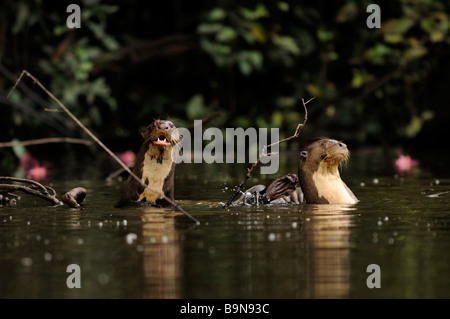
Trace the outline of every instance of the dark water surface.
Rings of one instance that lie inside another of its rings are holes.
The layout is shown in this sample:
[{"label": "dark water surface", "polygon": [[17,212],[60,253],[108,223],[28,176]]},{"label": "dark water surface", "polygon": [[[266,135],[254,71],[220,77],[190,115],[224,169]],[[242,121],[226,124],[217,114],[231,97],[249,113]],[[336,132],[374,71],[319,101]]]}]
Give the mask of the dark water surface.
[{"label": "dark water surface", "polygon": [[[198,226],[181,213],[170,209],[142,208],[114,209],[119,183],[108,184],[101,179],[55,182],[53,186],[60,193],[77,186],[86,187],[88,194],[83,210],[47,206],[46,202],[23,195],[17,207],[0,207],[0,298],[450,298],[450,179],[421,171],[406,177],[396,177],[391,173],[380,174],[372,164],[358,165],[358,159],[352,159],[349,168],[343,171],[343,178],[362,202],[354,206],[310,205],[275,207],[242,207],[223,209],[223,205],[231,195],[231,188],[241,180],[245,172],[243,166],[195,165],[182,164],[177,168],[176,187],[177,202],[202,223]],[[68,288],[66,282],[71,273],[66,270],[71,263],[80,266],[81,288]],[[369,288],[365,282],[371,274],[366,270],[371,263],[380,266],[380,288]],[[259,181],[249,180],[246,185],[251,186]]]}]

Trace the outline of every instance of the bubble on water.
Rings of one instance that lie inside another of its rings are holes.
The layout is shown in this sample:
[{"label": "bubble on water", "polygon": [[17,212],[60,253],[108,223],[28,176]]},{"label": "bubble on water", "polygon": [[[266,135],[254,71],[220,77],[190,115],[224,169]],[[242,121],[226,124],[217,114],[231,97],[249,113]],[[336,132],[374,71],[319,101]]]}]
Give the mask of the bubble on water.
[{"label": "bubble on water", "polygon": [[276,239],[276,235],[274,233],[270,233],[268,236],[269,241],[274,241]]},{"label": "bubble on water", "polygon": [[24,266],[32,266],[33,262],[33,259],[29,257],[25,257],[21,259],[21,264]]},{"label": "bubble on water", "polygon": [[125,218],[122,222],[124,226],[127,226],[127,221]]},{"label": "bubble on water", "polygon": [[293,222],[292,225],[293,228],[297,228],[297,222]]},{"label": "bubble on water", "polygon": [[48,262],[52,260],[52,254],[48,252],[47,251],[44,255],[44,260]]},{"label": "bubble on water", "polygon": [[379,183],[379,179],[378,178],[374,178],[373,181],[374,184],[378,184]]},{"label": "bubble on water", "polygon": [[109,276],[107,275],[108,274],[102,273],[98,275],[98,280],[100,284],[104,285],[109,283]]},{"label": "bubble on water", "polygon": [[77,241],[78,244],[80,245],[84,244],[84,240],[81,238],[80,237]]},{"label": "bubble on water", "polygon": [[103,227],[103,222],[99,222],[98,224],[100,229],[101,228]]},{"label": "bubble on water", "polygon": [[161,240],[163,244],[169,243],[168,242],[168,237],[164,235],[165,236],[162,236]]},{"label": "bubble on water", "polygon": [[364,187],[365,185],[364,181],[363,183],[362,181],[360,184],[361,187]]},{"label": "bubble on water", "polygon": [[130,233],[126,235],[126,241],[128,244],[132,244],[137,238],[137,234],[133,233]]}]

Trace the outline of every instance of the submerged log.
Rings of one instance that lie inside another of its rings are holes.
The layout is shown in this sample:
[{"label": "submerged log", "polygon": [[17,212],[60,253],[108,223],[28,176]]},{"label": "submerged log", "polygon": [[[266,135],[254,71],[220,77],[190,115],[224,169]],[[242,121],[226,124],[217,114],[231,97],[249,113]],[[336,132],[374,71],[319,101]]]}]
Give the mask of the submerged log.
[{"label": "submerged log", "polygon": [[79,208],[81,204],[84,200],[86,196],[86,189],[81,187],[77,187],[67,192],[62,196],[62,200],[70,206],[70,207],[75,208]]}]

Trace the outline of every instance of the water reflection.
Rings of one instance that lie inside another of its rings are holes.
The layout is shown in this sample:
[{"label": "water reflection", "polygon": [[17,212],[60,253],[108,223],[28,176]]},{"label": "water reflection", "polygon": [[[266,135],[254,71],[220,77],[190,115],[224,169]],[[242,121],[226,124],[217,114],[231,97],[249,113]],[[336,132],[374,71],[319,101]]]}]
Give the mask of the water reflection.
[{"label": "water reflection", "polygon": [[316,298],[345,298],[349,296],[350,282],[350,250],[352,243],[349,239],[354,216],[355,207],[347,205],[304,205],[302,210],[306,217],[307,222],[304,225],[306,243],[309,248],[308,257],[309,262],[307,266],[309,268],[307,272],[310,282],[311,297]]},{"label": "water reflection", "polygon": [[179,213],[168,210],[163,211],[158,208],[143,208],[142,222],[143,220],[142,230],[143,238],[142,242],[143,248],[143,265],[145,282],[144,291],[144,298],[169,299],[173,299],[180,298],[180,268],[180,259],[181,251],[179,243],[179,238],[180,234],[175,230],[175,218]]}]

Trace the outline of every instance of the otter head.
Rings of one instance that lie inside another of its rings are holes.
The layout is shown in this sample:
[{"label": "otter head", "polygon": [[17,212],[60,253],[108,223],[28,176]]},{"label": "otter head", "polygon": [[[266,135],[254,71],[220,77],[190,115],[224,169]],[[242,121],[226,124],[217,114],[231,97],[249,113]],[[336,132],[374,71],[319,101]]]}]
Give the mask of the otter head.
[{"label": "otter head", "polygon": [[350,154],[345,144],[336,140],[326,138],[322,138],[308,146],[307,149],[300,153],[300,157],[298,170],[300,183],[307,203],[351,204],[356,203],[357,199],[351,191],[340,178],[339,167],[348,161]]},{"label": "otter head", "polygon": [[350,153],[347,148],[346,144],[336,140],[323,138],[313,143],[304,151],[300,152],[299,173],[302,169],[306,168],[311,171],[315,171],[319,170],[333,174],[339,174],[338,168],[342,164],[346,163],[350,157]]},{"label": "otter head", "polygon": [[149,147],[152,145],[156,146],[160,150],[164,150],[168,147],[171,148],[177,144],[181,141],[182,137],[175,125],[171,121],[167,120],[155,120],[147,127],[145,131],[141,133],[144,139],[144,143],[149,142]]}]

